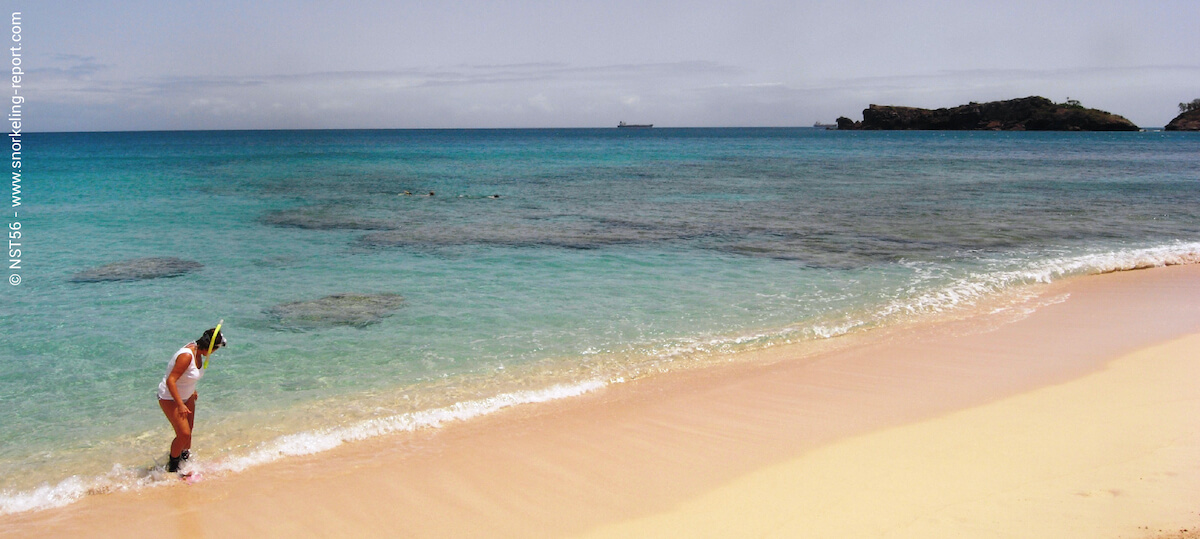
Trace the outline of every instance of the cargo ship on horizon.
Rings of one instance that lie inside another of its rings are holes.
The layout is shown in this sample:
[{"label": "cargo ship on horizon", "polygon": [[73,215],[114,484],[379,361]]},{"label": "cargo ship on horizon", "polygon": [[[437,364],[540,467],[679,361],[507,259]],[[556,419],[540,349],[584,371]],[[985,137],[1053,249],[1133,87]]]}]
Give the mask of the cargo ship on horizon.
[{"label": "cargo ship on horizon", "polygon": [[628,124],[623,121],[620,121],[617,127],[620,128],[649,128],[653,127],[653,124]]}]

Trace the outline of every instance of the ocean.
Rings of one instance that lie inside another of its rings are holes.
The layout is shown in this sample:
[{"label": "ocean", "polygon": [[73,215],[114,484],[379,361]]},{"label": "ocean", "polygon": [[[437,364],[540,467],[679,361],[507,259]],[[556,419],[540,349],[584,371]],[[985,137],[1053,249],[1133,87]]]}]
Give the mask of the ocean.
[{"label": "ocean", "polygon": [[169,484],[162,469],[172,434],[154,396],[172,353],[223,319],[229,346],[214,354],[199,391],[192,467],[209,474],[228,473],[390,432],[431,428],[516,405],[570,397],[629,380],[737,359],[737,352],[788,344],[802,346],[944,316],[1070,276],[1200,261],[1200,138],[1193,133],[843,132],[801,128],[652,129],[411,130],[45,133],[24,137],[21,284],[5,287],[0,314],[0,514],[59,507],[93,493]]}]

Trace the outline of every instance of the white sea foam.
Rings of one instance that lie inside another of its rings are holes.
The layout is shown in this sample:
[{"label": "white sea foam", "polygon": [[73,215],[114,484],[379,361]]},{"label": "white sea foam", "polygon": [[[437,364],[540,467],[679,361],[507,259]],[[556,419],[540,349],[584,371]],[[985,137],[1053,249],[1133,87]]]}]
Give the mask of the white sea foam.
[{"label": "white sea foam", "polygon": [[512,392],[477,400],[459,402],[446,407],[366,420],[349,426],[311,431],[282,436],[263,444],[248,454],[228,457],[204,467],[203,471],[229,471],[236,472],[285,457],[311,454],[329,450],[345,443],[397,432],[413,431],[426,428],[437,428],[448,422],[460,421],[490,414],[505,408],[523,404],[539,403],[582,395],[599,389],[607,385],[605,381],[592,380],[573,384],[562,384],[543,389]]},{"label": "white sea foam", "polygon": [[[519,391],[476,400],[460,402],[446,407],[366,420],[349,426],[289,434],[264,443],[247,454],[230,456],[207,464],[194,463],[191,469],[201,472],[237,472],[286,457],[312,454],[332,449],[345,443],[392,433],[439,427],[447,423],[484,416],[516,405],[538,403],[579,396],[605,387],[610,382],[590,380],[578,383],[555,385],[544,389]],[[89,494],[127,490],[167,483],[162,479],[175,476],[165,474],[159,469],[135,470],[116,465],[107,475],[92,477],[71,476],[54,485],[46,484],[31,490],[16,492],[8,491],[0,492],[0,515],[55,508],[71,504]],[[611,383],[620,383],[625,379],[615,379]]]},{"label": "white sea foam", "polygon": [[[738,336],[685,341],[653,351],[658,358],[669,358],[711,351],[725,346],[759,342],[767,346],[779,342],[790,342],[790,337],[798,333],[808,338],[827,339],[843,336],[858,329],[876,327],[893,322],[897,316],[941,313],[962,307],[974,305],[982,300],[1024,285],[1051,282],[1072,276],[1107,273],[1156,267],[1200,263],[1200,242],[1178,242],[1150,248],[1118,250],[1037,260],[1015,269],[998,268],[992,271],[976,271],[921,292],[921,283],[943,281],[951,270],[946,267],[915,264],[910,266],[916,274],[916,279],[907,285],[911,295],[888,302],[863,317],[834,321],[824,320],[810,325]],[[1005,259],[996,265],[1013,267],[1014,259]],[[1039,302],[1033,309],[1059,302],[1061,298],[1048,302]]]},{"label": "white sea foam", "polygon": [[808,329],[817,337],[825,339],[841,336],[848,333],[855,328],[864,325],[864,321],[854,320],[839,324],[815,324]]},{"label": "white sea foam", "polygon": [[1070,276],[1107,273],[1164,266],[1200,263],[1200,242],[1179,242],[1151,248],[1121,250],[1054,258],[1035,262],[1028,267],[990,272],[976,272],[945,285],[915,296],[890,302],[875,313],[877,319],[887,319],[899,314],[937,313],[966,305],[972,305],[982,298],[1025,284],[1048,283]]},{"label": "white sea foam", "polygon": [[72,476],[54,485],[45,484],[31,491],[19,492],[7,492],[0,493],[0,515],[40,509],[46,509],[64,506],[73,502],[84,496],[88,489],[83,479],[78,476]]},{"label": "white sea foam", "polygon": [[671,360],[693,356],[697,354],[725,351],[732,347],[736,347],[749,344],[769,345],[780,340],[784,340],[789,336],[798,332],[797,328],[787,327],[772,331],[763,331],[730,336],[720,336],[679,340],[665,343],[656,343],[640,351],[652,357],[662,360]]},{"label": "white sea foam", "polygon": [[142,470],[132,469],[116,464],[108,474],[91,477],[71,476],[53,485],[44,484],[32,490],[15,492],[11,491],[0,492],[0,515],[55,508],[68,505],[90,494],[111,492],[153,485],[158,477],[158,470]]}]

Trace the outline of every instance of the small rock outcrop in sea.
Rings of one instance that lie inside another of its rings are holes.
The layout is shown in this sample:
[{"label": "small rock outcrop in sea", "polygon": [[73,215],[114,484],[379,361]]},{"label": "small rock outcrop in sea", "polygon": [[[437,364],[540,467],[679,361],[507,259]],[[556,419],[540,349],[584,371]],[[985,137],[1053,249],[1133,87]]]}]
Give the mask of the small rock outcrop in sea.
[{"label": "small rock outcrop in sea", "polygon": [[1179,115],[1166,125],[1164,129],[1168,131],[1200,131],[1200,109],[1196,109]]},{"label": "small rock outcrop in sea", "polygon": [[976,103],[934,110],[908,107],[871,105],[863,111],[863,121],[856,122],[844,117],[838,119],[839,130],[994,130],[1027,131],[1138,131],[1138,127],[1127,119],[1104,111],[1082,107],[1076,102],[1057,104],[1045,98],[1035,96],[1025,98],[984,103]]},{"label": "small rock outcrop in sea", "polygon": [[95,282],[141,280],[169,277],[176,277],[202,268],[203,264],[193,261],[170,257],[148,257],[117,262],[91,269],[75,274],[70,280],[74,282]]},{"label": "small rock outcrop in sea", "polygon": [[856,122],[844,116],[836,118],[837,130],[852,130],[861,128],[861,122]]},{"label": "small rock outcrop in sea", "polygon": [[281,304],[264,311],[268,316],[281,326],[289,328],[306,329],[346,325],[360,327],[372,324],[389,315],[403,304],[403,297],[396,294],[364,294],[342,293],[326,296],[316,300],[294,302]]}]

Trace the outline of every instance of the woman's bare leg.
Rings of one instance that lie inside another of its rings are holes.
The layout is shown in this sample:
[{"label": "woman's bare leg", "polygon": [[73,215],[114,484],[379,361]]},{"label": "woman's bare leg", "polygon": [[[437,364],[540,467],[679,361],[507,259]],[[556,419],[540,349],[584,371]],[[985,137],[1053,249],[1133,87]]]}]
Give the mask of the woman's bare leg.
[{"label": "woman's bare leg", "polygon": [[185,403],[191,411],[188,415],[187,423],[188,427],[188,435],[186,438],[186,442],[182,448],[182,450],[190,450],[192,438],[192,434],[194,431],[194,422],[197,409],[196,408],[197,397],[198,393],[194,393]]},{"label": "woman's bare leg", "polygon": [[158,399],[160,406],[173,428],[176,435],[171,444],[170,455],[173,458],[177,458],[184,449],[190,447],[191,439],[191,421],[193,414],[189,414],[187,421],[177,413],[177,409],[175,401]]}]

